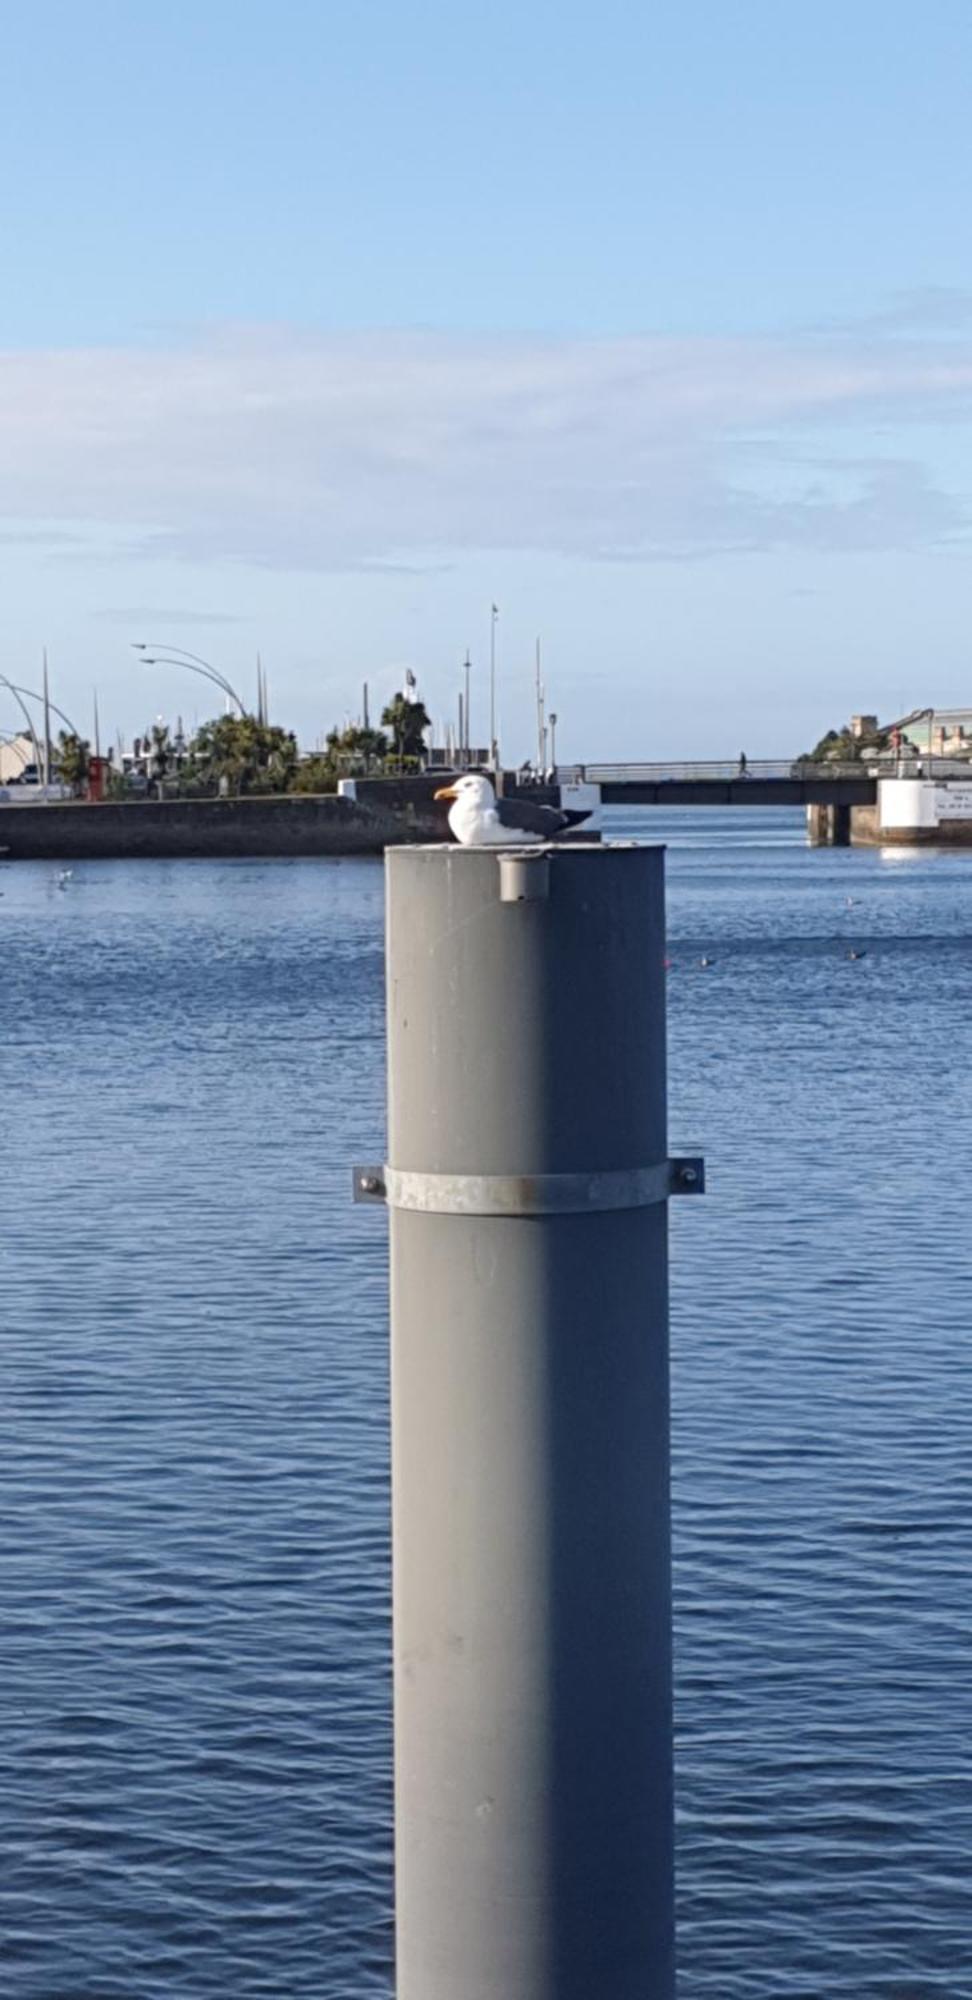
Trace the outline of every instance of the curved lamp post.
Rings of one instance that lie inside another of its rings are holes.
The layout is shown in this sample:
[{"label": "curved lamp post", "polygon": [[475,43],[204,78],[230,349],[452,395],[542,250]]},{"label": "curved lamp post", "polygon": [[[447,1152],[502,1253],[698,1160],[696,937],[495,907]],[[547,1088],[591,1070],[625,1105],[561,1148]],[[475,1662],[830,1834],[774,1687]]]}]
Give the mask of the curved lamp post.
[{"label": "curved lamp post", "polygon": [[33,745],[36,766],[39,776],[43,771],[45,786],[47,782],[47,774],[45,768],[45,761],[41,753],[40,746],[31,714],[23,697],[23,691],[4,675],[0,672],[0,686],[5,687],[14,697],[25,718],[29,735]]},{"label": "curved lamp post", "polygon": [[[6,688],[15,698],[24,716],[33,746],[38,774],[42,773],[45,787],[50,784],[50,773],[47,767],[47,757],[41,753],[40,744],[27,702],[32,701],[42,706],[46,700],[44,694],[15,683],[0,672],[0,687]],[[47,708],[54,713],[65,726],[68,733],[83,742],[81,734],[69,716],[47,694]]]},{"label": "curved lamp post", "polygon": [[[48,695],[47,700],[48,707],[65,725],[68,733],[75,736],[80,740],[84,740],[81,733],[70,718]],[[16,685],[8,681],[4,683],[15,693],[39,704],[43,704],[45,698],[43,694],[29,689],[20,684]]]},{"label": "curved lamp post", "polygon": [[236,706],[242,719],[248,716],[247,708],[238,693],[226,677],[209,662],[183,649],[169,645],[150,651],[150,642],[132,642],[133,649],[140,653],[144,664],[171,664],[183,667],[208,680],[222,691]]}]

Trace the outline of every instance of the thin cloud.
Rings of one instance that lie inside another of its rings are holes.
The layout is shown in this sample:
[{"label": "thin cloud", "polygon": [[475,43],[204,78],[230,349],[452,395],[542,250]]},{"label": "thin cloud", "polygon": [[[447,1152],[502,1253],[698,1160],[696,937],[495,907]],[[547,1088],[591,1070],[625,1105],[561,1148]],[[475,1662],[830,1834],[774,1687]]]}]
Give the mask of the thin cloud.
[{"label": "thin cloud", "polygon": [[0,355],[0,535],[40,534],[46,521],[111,543],[117,558],[160,556],[318,570],[435,572],[465,552],[515,549],[629,563],[771,549],[901,549],[951,541],[968,530],[964,501],[941,488],[927,459],[928,432],[972,418],[972,342],[905,339],[870,332],[794,340],[465,338],[417,334],[324,337],[286,329],[242,329],[164,349],[102,349]]},{"label": "thin cloud", "polygon": [[972,326],[972,290],[957,287],[927,286],[893,294],[885,308],[864,317],[827,320],[816,330],[853,338],[869,336],[908,336],[934,334],[947,337],[967,334]]},{"label": "thin cloud", "polygon": [[176,626],[216,626],[237,625],[244,621],[235,613],[143,606],[128,607],[105,607],[95,610],[92,615],[102,621],[141,629],[152,626],[159,630]]}]

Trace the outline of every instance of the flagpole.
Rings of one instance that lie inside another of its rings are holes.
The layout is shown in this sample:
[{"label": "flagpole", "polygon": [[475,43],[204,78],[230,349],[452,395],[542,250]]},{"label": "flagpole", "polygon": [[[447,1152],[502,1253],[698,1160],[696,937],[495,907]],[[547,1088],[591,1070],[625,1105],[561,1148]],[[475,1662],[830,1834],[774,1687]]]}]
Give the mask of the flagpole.
[{"label": "flagpole", "polygon": [[494,770],[498,768],[498,751],[496,725],[496,622],[498,615],[498,608],[494,603],[491,607],[490,662],[490,750],[491,760]]},{"label": "flagpole", "polygon": [[45,802],[48,801],[50,784],[51,762],[50,710],[48,668],[48,657],[46,646],[43,651],[43,698],[44,720],[44,770]]}]

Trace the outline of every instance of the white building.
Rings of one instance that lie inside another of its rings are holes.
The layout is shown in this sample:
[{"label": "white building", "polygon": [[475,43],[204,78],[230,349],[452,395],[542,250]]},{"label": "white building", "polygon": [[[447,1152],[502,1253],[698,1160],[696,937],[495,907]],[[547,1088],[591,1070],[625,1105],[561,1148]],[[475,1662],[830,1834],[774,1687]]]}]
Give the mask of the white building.
[{"label": "white building", "polygon": [[0,786],[21,781],[27,772],[30,781],[37,782],[39,774],[36,768],[36,756],[33,741],[25,731],[0,741]]}]

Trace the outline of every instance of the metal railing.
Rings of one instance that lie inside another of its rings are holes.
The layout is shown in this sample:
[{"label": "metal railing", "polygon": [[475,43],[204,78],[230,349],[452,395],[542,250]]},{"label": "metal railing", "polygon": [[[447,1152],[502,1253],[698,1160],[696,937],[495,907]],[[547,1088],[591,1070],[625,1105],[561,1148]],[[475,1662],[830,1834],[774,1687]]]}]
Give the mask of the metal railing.
[{"label": "metal railing", "polygon": [[920,754],[912,758],[892,759],[873,758],[842,762],[818,761],[807,758],[785,759],[747,759],[743,765],[739,758],[721,761],[662,761],[639,763],[591,763],[557,767],[557,779],[561,782],[588,782],[596,784],[689,783],[799,780],[832,781],[886,777],[972,776],[972,760]]}]

